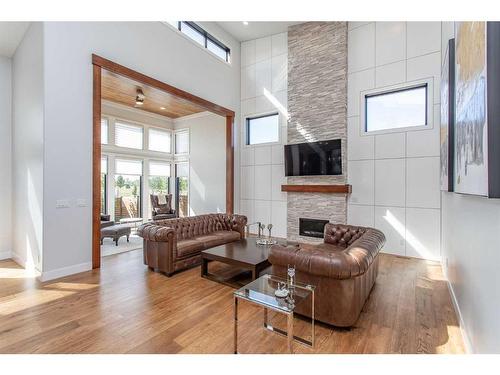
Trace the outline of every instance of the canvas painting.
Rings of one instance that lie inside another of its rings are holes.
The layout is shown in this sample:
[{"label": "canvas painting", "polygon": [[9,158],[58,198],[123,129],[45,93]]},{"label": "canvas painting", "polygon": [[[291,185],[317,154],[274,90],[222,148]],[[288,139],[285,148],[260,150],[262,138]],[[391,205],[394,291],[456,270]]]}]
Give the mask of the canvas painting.
[{"label": "canvas painting", "polygon": [[446,191],[453,191],[453,160],[454,118],[454,39],[451,39],[448,44],[445,53],[444,63],[442,68],[441,85],[441,110],[440,133],[440,174],[441,190]]},{"label": "canvas painting", "polygon": [[488,196],[488,172],[487,157],[488,153],[487,146],[488,138],[486,108],[486,22],[457,22],[456,27],[455,53],[456,95],[455,102],[456,106],[455,127],[454,187],[455,192],[461,193]]}]

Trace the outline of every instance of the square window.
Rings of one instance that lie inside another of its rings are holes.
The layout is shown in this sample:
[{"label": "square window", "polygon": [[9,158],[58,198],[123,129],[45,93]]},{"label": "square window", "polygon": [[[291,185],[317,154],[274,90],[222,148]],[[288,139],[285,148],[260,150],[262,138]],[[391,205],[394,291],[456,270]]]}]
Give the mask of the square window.
[{"label": "square window", "polygon": [[149,131],[149,139],[148,137],[149,144],[148,146],[149,150],[167,153],[171,153],[171,133],[168,131],[150,128]]},{"label": "square window", "polygon": [[247,133],[246,142],[247,145],[251,145],[267,143],[279,142],[279,115],[277,113],[268,115],[250,118],[247,118],[246,123],[246,129]]},{"label": "square window", "polygon": [[115,127],[115,145],[121,147],[131,148],[136,149],[143,149],[143,127],[133,125],[116,122]]},{"label": "square window", "polygon": [[424,84],[416,87],[405,88],[383,93],[365,95],[365,132],[372,132],[413,127],[428,125],[427,116],[428,85]]}]

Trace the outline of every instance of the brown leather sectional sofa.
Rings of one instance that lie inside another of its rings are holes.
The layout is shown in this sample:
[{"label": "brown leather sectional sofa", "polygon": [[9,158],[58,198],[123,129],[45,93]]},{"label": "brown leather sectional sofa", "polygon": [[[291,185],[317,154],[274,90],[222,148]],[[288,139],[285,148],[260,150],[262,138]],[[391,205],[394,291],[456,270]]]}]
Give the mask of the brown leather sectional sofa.
[{"label": "brown leather sectional sofa", "polygon": [[[338,327],[348,327],[353,325],[357,320],[374,284],[378,273],[379,261],[378,254],[385,242],[385,237],[383,233],[376,229],[346,225],[338,225],[329,223],[324,228],[324,243],[314,245],[301,243],[299,247],[274,245],[270,251],[269,260],[272,265],[273,274],[286,278],[287,265],[295,265],[296,271],[296,279],[301,282],[315,285],[315,319]],[[295,310],[300,314],[311,317],[310,302],[298,304]]]},{"label": "brown leather sectional sofa", "polygon": [[169,276],[178,271],[200,264],[202,250],[244,238],[247,219],[244,215],[208,214],[189,217],[155,221],[151,223],[144,224],[138,228],[138,233],[143,239],[143,247],[144,263],[156,271],[162,272]]}]

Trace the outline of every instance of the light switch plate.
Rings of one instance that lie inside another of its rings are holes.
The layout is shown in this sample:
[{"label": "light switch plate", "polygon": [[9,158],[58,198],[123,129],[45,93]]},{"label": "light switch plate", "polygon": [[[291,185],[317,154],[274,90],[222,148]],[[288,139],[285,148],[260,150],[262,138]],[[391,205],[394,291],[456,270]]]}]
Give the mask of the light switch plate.
[{"label": "light switch plate", "polygon": [[56,200],[56,208],[68,208],[70,207],[70,203],[69,200],[66,199]]},{"label": "light switch plate", "polygon": [[87,205],[87,200],[85,199],[77,199],[77,206],[80,207],[86,207]]}]

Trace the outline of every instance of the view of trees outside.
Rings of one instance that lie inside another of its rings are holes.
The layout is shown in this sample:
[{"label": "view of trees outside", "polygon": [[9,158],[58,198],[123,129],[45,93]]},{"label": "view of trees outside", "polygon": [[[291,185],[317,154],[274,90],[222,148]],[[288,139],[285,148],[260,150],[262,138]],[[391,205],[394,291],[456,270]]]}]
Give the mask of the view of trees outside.
[{"label": "view of trees outside", "polygon": [[186,177],[178,177],[177,180],[179,195],[178,200],[179,198],[179,216],[181,217],[185,217],[189,216],[188,207],[188,178]]},{"label": "view of trees outside", "polygon": [[169,177],[165,176],[151,176],[149,179],[149,184],[150,190],[152,194],[168,194],[169,192]]},{"label": "view of trees outside", "polygon": [[140,200],[141,180],[140,176],[132,175],[115,175],[115,219],[118,220],[122,218],[126,218],[141,217],[140,206]]},{"label": "view of trees outside", "polygon": [[107,213],[106,200],[106,179],[107,175],[105,173],[101,173],[101,212],[102,214],[106,214]]}]

